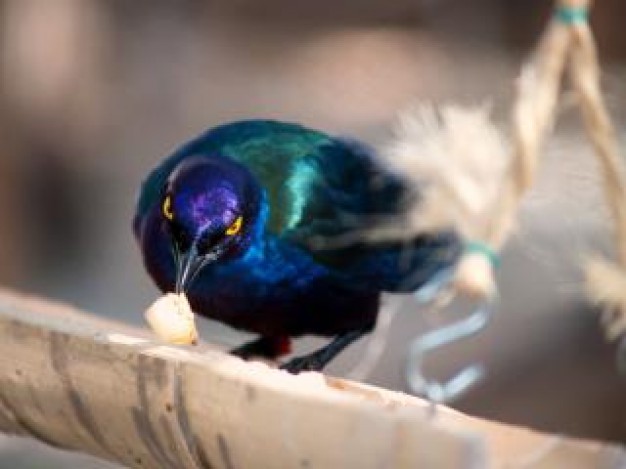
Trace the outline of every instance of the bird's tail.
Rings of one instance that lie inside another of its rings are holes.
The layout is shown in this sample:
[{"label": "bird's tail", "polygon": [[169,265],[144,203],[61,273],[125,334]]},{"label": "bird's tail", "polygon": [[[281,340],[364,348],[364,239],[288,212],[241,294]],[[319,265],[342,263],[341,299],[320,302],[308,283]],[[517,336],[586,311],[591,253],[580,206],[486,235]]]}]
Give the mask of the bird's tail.
[{"label": "bird's tail", "polygon": [[403,241],[379,243],[371,243],[364,241],[345,249],[343,253],[334,253],[334,258],[345,258],[345,263],[342,267],[342,271],[360,288],[391,292],[411,292],[416,290],[426,283],[441,270],[449,268],[457,262],[462,252],[462,247],[460,239],[455,233],[448,231],[434,234],[423,234],[411,240]]}]

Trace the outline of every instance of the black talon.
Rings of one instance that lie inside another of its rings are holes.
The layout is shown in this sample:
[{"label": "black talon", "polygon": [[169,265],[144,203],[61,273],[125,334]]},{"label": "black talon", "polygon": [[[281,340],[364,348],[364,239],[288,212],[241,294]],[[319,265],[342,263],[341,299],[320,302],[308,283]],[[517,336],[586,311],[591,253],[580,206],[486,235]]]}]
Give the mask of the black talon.
[{"label": "black talon", "polygon": [[355,330],[338,336],[325,346],[309,354],[293,358],[286,363],[280,366],[280,368],[294,374],[304,371],[320,371],[338,354],[349,345],[371,331],[371,327]]},{"label": "black talon", "polygon": [[252,340],[230,350],[229,353],[245,360],[255,357],[266,358],[266,359],[275,360],[280,356],[289,353],[290,342],[288,337],[270,337],[262,336],[254,340]]}]

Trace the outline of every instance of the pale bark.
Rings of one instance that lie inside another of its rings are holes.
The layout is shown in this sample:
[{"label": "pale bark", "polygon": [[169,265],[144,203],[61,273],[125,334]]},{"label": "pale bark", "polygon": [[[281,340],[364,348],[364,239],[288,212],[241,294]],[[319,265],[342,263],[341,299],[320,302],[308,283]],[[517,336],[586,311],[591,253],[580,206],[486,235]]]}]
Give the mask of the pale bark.
[{"label": "pale bark", "polygon": [[443,407],[430,419],[428,404],[417,398],[314,373],[293,376],[260,363],[247,363],[208,346],[184,347],[164,345],[152,339],[148,332],[103,320],[57,304],[1,292],[0,297],[0,425],[1,431],[33,437],[56,446],[77,450],[133,467],[198,468],[364,468],[565,467],[616,467],[625,463],[623,451],[616,446],[558,438],[506,425],[471,418]]}]

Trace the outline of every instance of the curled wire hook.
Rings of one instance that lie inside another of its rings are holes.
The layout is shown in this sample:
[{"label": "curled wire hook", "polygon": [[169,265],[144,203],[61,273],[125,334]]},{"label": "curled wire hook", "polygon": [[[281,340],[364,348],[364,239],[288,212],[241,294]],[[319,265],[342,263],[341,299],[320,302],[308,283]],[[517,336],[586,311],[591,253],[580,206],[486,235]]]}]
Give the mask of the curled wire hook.
[{"label": "curled wire hook", "polygon": [[[410,346],[408,359],[405,371],[408,385],[412,392],[426,396],[434,404],[446,403],[457,398],[480,380],[484,375],[485,371],[483,366],[479,364],[469,365],[447,381],[442,383],[428,378],[424,375],[422,368],[425,355],[448,344],[476,334],[486,326],[495,311],[495,299],[480,303],[471,315],[459,321],[427,333],[414,340]],[[445,292],[449,292],[453,271],[446,269],[415,293],[416,300],[423,304],[432,304],[442,297]]]}]

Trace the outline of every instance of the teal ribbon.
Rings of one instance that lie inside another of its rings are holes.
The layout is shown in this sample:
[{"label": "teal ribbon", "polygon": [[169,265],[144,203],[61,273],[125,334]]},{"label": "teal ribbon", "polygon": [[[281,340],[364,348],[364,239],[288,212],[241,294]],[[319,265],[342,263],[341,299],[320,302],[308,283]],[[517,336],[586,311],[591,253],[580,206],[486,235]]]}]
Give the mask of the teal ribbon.
[{"label": "teal ribbon", "polygon": [[572,25],[578,23],[585,23],[588,19],[588,9],[584,7],[577,7],[559,6],[555,12],[555,18],[559,21],[567,25]]},{"label": "teal ribbon", "polygon": [[484,243],[476,241],[468,241],[465,246],[465,251],[469,253],[477,253],[482,255],[490,262],[493,267],[499,267],[501,263],[500,257],[491,247]]}]

